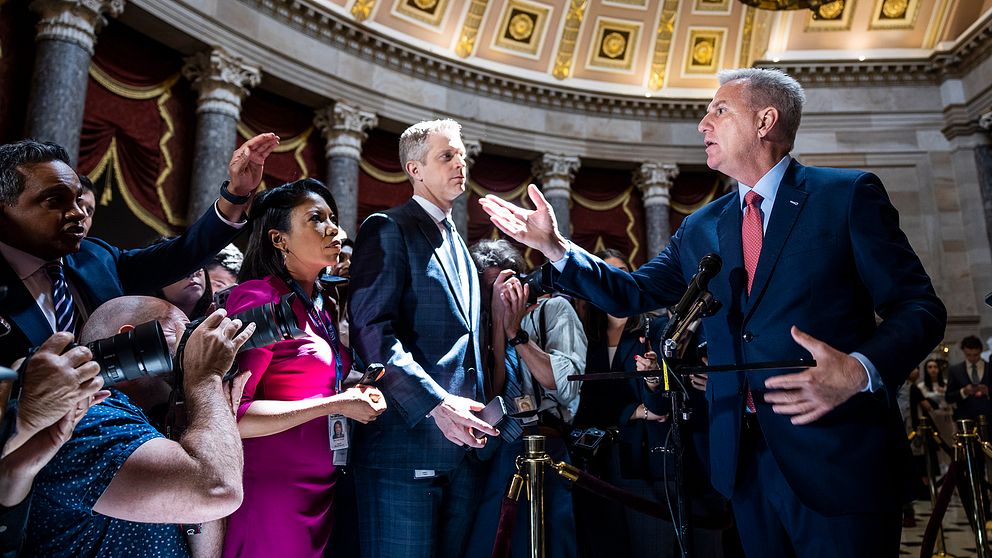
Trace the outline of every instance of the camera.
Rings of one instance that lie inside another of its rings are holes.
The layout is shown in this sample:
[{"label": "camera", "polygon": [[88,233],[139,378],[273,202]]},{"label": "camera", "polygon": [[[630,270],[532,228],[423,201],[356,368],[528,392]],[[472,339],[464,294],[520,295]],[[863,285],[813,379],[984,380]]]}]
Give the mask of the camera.
[{"label": "camera", "polygon": [[596,428],[588,428],[584,429],[575,429],[570,432],[571,448],[578,457],[589,459],[593,457],[597,454],[601,447],[605,446],[604,441],[610,435],[606,431]]},{"label": "camera", "polygon": [[[264,347],[283,340],[296,339],[304,336],[305,332],[297,326],[296,319],[292,309],[292,302],[296,295],[292,292],[282,296],[278,301],[251,308],[230,317],[242,321],[242,330],[250,323],[255,323],[256,330],[240,349],[238,353],[252,349]],[[175,369],[178,376],[182,373],[184,350],[191,334],[206,318],[202,318],[189,323],[177,347],[175,361]],[[236,362],[225,375],[223,380],[228,381],[237,374],[238,370]],[[182,384],[177,377],[177,386]]]},{"label": "camera", "polygon": [[[156,376],[166,374],[173,370],[173,361],[161,326],[158,321],[150,321],[139,325],[131,330],[117,334],[112,337],[91,342],[86,345],[93,355],[93,360],[100,364],[100,372],[105,387],[124,381],[131,380],[147,376]],[[66,350],[77,345],[71,343]]]},{"label": "camera", "polygon": [[544,285],[543,276],[543,267],[534,268],[530,273],[521,273],[516,275],[521,284],[529,286],[528,304],[534,304],[540,296],[551,293],[554,291]]}]

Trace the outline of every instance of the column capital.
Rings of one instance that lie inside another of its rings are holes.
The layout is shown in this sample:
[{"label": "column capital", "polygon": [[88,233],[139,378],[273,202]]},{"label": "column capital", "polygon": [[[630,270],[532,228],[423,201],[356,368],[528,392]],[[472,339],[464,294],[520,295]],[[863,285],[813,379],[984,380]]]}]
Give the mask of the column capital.
[{"label": "column capital", "polygon": [[363,110],[353,105],[348,104],[343,101],[338,101],[332,106],[328,106],[316,111],[313,123],[320,131],[326,142],[325,153],[328,158],[341,157],[348,157],[356,160],[360,160],[362,144],[367,137],[367,132],[379,123],[375,113]]},{"label": "column capital", "polygon": [[124,11],[125,0],[33,0],[29,8],[40,15],[40,19],[37,28],[36,40],[57,40],[76,44],[92,55],[97,34],[107,22],[104,13],[115,18]]},{"label": "column capital", "polygon": [[248,89],[257,86],[261,79],[260,68],[248,64],[239,57],[230,54],[220,48],[214,48],[207,52],[199,52],[185,59],[185,64],[182,70],[183,76],[190,81],[194,90],[198,92],[198,100],[197,113],[210,112],[222,114],[236,119],[240,118],[241,102],[248,94]]},{"label": "column capital", "polygon": [[535,160],[532,166],[532,174],[541,182],[542,190],[546,197],[553,197],[570,198],[571,183],[576,172],[581,166],[580,157],[561,154],[543,154],[539,159]]},{"label": "column capital", "polygon": [[482,144],[477,140],[462,140],[466,150],[466,166],[470,168],[473,166],[478,156],[482,150]]},{"label": "column capital", "polygon": [[679,168],[675,163],[645,162],[634,171],[634,183],[643,194],[643,202],[645,207],[657,205],[670,206],[670,189],[673,185],[674,179],[679,175]]}]

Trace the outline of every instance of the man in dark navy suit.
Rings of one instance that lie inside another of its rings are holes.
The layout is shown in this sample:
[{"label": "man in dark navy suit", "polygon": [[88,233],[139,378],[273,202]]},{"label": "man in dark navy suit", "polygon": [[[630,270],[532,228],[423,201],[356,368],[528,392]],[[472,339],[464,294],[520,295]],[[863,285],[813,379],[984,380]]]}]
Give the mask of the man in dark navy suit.
[{"label": "man in dark navy suit", "polygon": [[8,288],[7,296],[0,302],[0,319],[10,331],[0,337],[0,364],[8,365],[57,331],[78,332],[89,313],[107,300],[126,294],[148,294],[192,272],[229,243],[240,231],[248,202],[261,180],[263,162],[280,141],[276,134],[266,133],[247,141],[235,152],[229,165],[230,181],[220,185],[221,198],[181,236],[145,249],[121,250],[102,241],[86,237],[88,212],[84,207],[84,191],[64,149],[55,144],[26,140],[0,146],[0,284]]},{"label": "man in dark navy suit", "polygon": [[483,388],[479,349],[480,291],[478,273],[463,240],[451,223],[452,205],[465,189],[465,151],[458,123],[449,119],[417,123],[401,135],[399,149],[401,163],[413,186],[413,198],[403,205],[369,216],[359,230],[351,266],[351,300],[349,306],[352,345],[365,363],[382,362],[387,370],[379,384],[388,400],[388,409],[373,423],[357,426],[352,451],[358,495],[362,553],[365,558],[461,558],[483,479],[479,461],[467,450],[482,447],[495,430],[473,414],[483,409]]},{"label": "man in dark navy suit", "polygon": [[817,365],[801,371],[773,370],[711,374],[706,391],[710,416],[712,482],[732,503],[746,553],[750,558],[895,556],[899,554],[901,491],[910,459],[894,396],[913,367],[942,339],[947,313],[898,222],[898,216],[877,176],[860,171],[805,167],[790,157],[806,96],[797,81],[776,70],[740,69],[720,73],[720,87],[698,126],[706,147],[708,166],[738,180],[738,188],[686,218],[664,251],[632,274],[615,269],[570,243],[558,233],[553,212],[534,185],[529,190],[537,210],[528,211],[491,196],[481,201],[495,224],[506,233],[545,254],[554,264],[550,273],[558,288],[585,298],[616,316],[672,305],[683,295],[703,255],[716,252],[724,259],[722,268],[708,286],[723,308],[702,322],[711,364],[752,363],[814,357]]}]

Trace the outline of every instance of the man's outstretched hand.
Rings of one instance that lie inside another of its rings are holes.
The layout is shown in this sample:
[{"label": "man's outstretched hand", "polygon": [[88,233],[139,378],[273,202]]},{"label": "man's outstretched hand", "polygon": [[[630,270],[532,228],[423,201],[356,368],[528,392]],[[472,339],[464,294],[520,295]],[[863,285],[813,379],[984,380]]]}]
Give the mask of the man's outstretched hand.
[{"label": "man's outstretched hand", "polygon": [[492,436],[500,435],[496,429],[476,416],[474,412],[480,411],[485,407],[480,403],[466,398],[453,395],[449,395],[428,414],[435,420],[437,426],[448,440],[460,446],[467,445],[474,448],[482,448],[487,440],[483,437],[477,437],[475,431]]},{"label": "man's outstretched hand", "polygon": [[527,210],[493,195],[488,195],[478,201],[490,217],[492,223],[510,237],[530,247],[540,251],[551,261],[556,261],[564,257],[567,247],[567,242],[558,231],[557,222],[553,210],[535,184],[529,184],[528,194],[535,207],[535,210]]},{"label": "man's outstretched hand", "polygon": [[798,373],[775,376],[765,381],[765,401],[772,404],[774,413],[792,416],[792,423],[798,425],[808,424],[820,418],[864,389],[869,381],[863,364],[854,357],[839,351],[793,326],[791,332],[795,341],[810,352],[818,365]]}]

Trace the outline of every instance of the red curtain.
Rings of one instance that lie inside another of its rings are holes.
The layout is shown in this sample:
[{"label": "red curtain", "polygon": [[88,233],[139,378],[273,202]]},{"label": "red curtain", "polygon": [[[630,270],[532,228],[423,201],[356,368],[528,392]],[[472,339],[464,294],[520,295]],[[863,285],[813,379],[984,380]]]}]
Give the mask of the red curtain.
[{"label": "red curtain", "polygon": [[587,250],[595,252],[608,247],[623,252],[635,267],[645,261],[646,248],[643,205],[640,193],[632,184],[632,174],[630,170],[581,167],[572,183],[572,240]]},{"label": "red curtain", "polygon": [[[358,189],[358,220],[359,226],[370,214],[403,204],[413,195],[412,186],[403,172],[398,155],[399,135],[378,129],[370,132],[363,146]],[[347,231],[351,236],[357,235],[357,231]]]},{"label": "red curtain", "polygon": [[273,132],[280,136],[280,146],[267,158],[264,169],[263,186],[271,187],[311,176],[324,182],[325,172],[324,142],[319,133],[313,126],[314,110],[264,90],[254,89],[243,103],[237,145],[262,132]]},{"label": "red curtain", "polygon": [[[181,55],[114,21],[100,35],[91,65],[80,145],[79,172],[90,176],[103,187],[98,202],[98,215],[94,221],[94,233],[115,240],[126,246],[137,244],[155,234],[173,234],[184,228],[194,138],[195,100],[188,83],[179,76],[183,61]],[[131,214],[122,211],[125,206]]]},{"label": "red curtain", "polygon": [[722,177],[718,172],[710,170],[682,170],[676,178],[670,192],[671,201],[669,215],[672,234],[676,231],[684,218],[724,193]]}]

